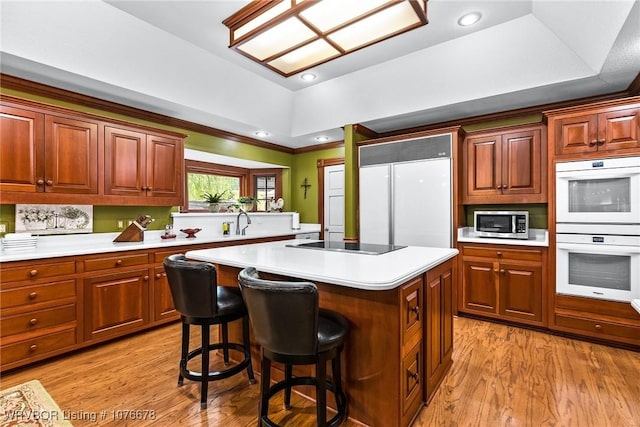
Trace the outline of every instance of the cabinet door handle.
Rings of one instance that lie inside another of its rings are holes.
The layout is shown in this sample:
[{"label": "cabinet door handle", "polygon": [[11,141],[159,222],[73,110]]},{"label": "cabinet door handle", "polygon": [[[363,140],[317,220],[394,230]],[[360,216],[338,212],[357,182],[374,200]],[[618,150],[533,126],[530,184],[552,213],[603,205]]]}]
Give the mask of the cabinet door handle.
[{"label": "cabinet door handle", "polygon": [[118,266],[122,265],[123,261],[120,259],[118,259],[115,264]]},{"label": "cabinet door handle", "polygon": [[148,281],[149,280],[149,276],[147,275],[146,274],[143,278],[144,281]]},{"label": "cabinet door handle", "polygon": [[142,186],[141,189],[142,191],[146,191],[147,189],[147,187],[146,186]]},{"label": "cabinet door handle", "polygon": [[46,181],[46,185],[49,186],[53,186],[53,181],[51,179],[47,179]]},{"label": "cabinet door handle", "polygon": [[594,326],[596,330],[601,330],[602,328],[603,327],[599,324],[597,324]]},{"label": "cabinet door handle", "polygon": [[31,324],[32,326],[37,324],[38,320],[36,318],[32,318],[29,322],[30,326]]},{"label": "cabinet door handle", "polygon": [[37,292],[32,292],[29,294],[29,298],[32,300],[36,298],[37,296]]},{"label": "cabinet door handle", "polygon": [[30,351],[33,352],[35,352],[37,350],[37,346],[36,344],[32,344],[30,347]]},{"label": "cabinet door handle", "polygon": [[152,191],[152,187],[151,186],[147,186],[146,189],[148,191]]},{"label": "cabinet door handle", "polygon": [[500,269],[500,273],[503,274],[505,273],[505,270],[504,269]]},{"label": "cabinet door handle", "polygon": [[591,146],[593,146],[597,144],[599,142],[595,139],[594,139],[588,144]]},{"label": "cabinet door handle", "polygon": [[158,273],[158,274],[155,275],[156,280],[157,279],[159,279],[163,276],[162,275]]},{"label": "cabinet door handle", "polygon": [[602,140],[598,140],[597,143],[600,145],[604,145],[606,141],[604,140],[606,139],[600,139]]},{"label": "cabinet door handle", "polygon": [[417,305],[413,307],[410,310],[416,314],[416,318],[419,319],[420,307]]},{"label": "cabinet door handle", "polygon": [[418,382],[419,384],[419,376],[418,372],[415,372],[415,373],[408,370],[407,372],[409,377],[413,378],[417,384]]},{"label": "cabinet door handle", "polygon": [[498,271],[498,269],[496,268],[493,270],[496,274]]},{"label": "cabinet door handle", "polygon": [[42,186],[40,185],[44,185],[44,180],[42,179],[38,179],[36,182],[36,184]]},{"label": "cabinet door handle", "polygon": [[38,273],[38,270],[34,269],[32,270],[31,270],[29,274],[30,274],[31,277],[35,277]]},{"label": "cabinet door handle", "polygon": [[499,257],[503,256],[502,255],[502,252],[498,251],[497,253],[496,251],[496,255]]}]

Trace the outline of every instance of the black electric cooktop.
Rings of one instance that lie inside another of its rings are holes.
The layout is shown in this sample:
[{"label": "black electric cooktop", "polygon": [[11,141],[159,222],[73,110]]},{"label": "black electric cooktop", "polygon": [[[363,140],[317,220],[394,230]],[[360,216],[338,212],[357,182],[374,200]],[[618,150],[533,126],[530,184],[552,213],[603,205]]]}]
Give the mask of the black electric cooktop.
[{"label": "black electric cooktop", "polygon": [[318,241],[314,242],[305,243],[294,245],[288,244],[287,247],[291,247],[307,249],[312,249],[330,251],[346,252],[373,255],[378,255],[404,248],[407,246],[377,244],[359,243],[352,243],[337,241]]}]

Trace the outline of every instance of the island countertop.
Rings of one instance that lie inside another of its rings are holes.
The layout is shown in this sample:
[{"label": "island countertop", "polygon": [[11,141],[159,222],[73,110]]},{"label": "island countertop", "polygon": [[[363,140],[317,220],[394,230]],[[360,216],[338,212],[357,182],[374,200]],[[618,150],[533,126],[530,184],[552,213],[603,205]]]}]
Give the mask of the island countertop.
[{"label": "island countertop", "polygon": [[393,289],[404,283],[409,279],[425,272],[458,254],[458,249],[408,246],[404,248],[378,255],[303,249],[286,246],[310,242],[310,240],[292,240],[189,251],[185,254],[187,258],[240,268],[253,267],[262,272],[366,290],[384,290]]}]

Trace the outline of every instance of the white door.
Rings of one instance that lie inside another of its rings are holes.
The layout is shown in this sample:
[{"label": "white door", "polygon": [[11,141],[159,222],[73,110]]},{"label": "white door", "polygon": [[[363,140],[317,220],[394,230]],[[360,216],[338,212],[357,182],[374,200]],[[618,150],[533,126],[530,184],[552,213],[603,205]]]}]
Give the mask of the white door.
[{"label": "white door", "polygon": [[380,165],[361,167],[359,173],[359,211],[360,227],[359,234],[361,243],[378,244],[391,244],[390,228],[391,208],[389,200],[390,196],[390,173],[391,167],[388,163]]},{"label": "white door", "polygon": [[345,181],[344,172],[344,165],[325,166],[324,172],[324,240],[329,241],[344,241],[344,219],[345,215],[344,208],[344,185]]}]

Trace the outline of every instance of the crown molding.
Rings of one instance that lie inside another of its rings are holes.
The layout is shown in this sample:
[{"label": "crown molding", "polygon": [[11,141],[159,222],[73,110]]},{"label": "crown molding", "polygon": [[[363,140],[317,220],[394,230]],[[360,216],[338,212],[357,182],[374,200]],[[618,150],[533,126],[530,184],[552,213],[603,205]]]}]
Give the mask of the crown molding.
[{"label": "crown molding", "polygon": [[106,111],[181,129],[205,134],[211,136],[268,149],[293,154],[295,149],[276,144],[267,142],[184,120],[132,107],[67,90],[5,74],[0,74],[0,87],[20,91],[61,101],[68,102],[82,106]]}]

